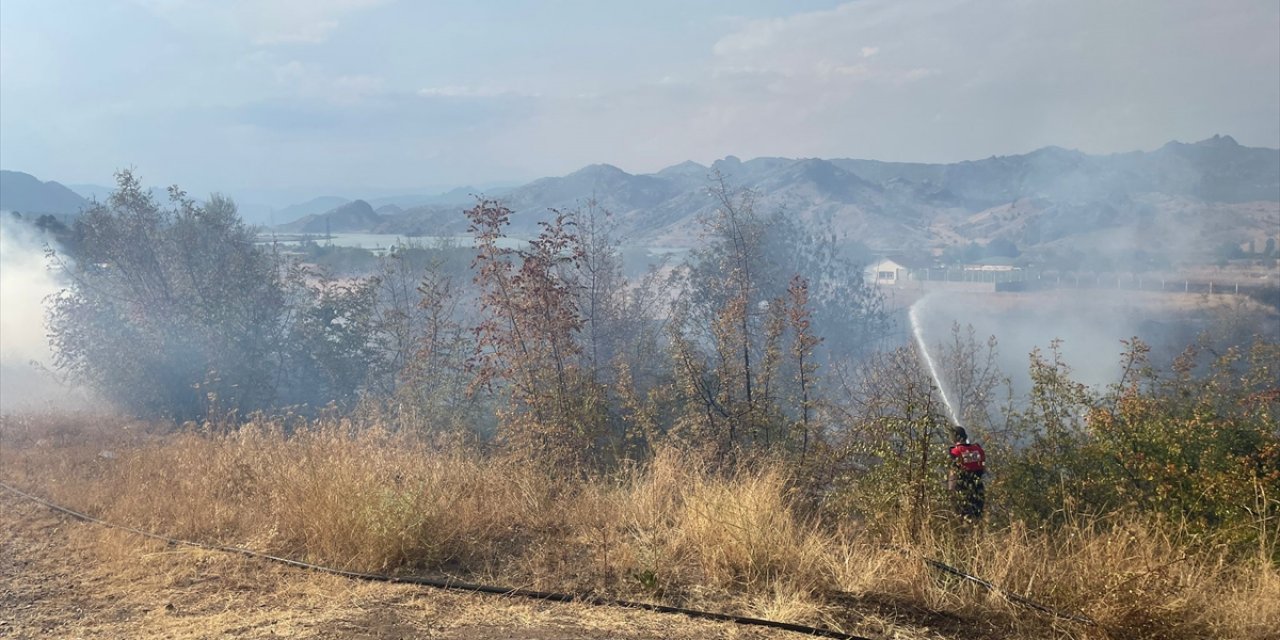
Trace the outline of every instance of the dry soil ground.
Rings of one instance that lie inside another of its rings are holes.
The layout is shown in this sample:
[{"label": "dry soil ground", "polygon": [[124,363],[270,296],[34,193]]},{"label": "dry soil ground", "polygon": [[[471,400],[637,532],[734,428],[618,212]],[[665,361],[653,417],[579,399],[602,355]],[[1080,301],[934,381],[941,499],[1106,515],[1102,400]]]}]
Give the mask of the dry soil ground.
[{"label": "dry soil ground", "polygon": [[365,583],[296,569],[257,559],[185,547],[174,547],[72,519],[0,490],[0,638],[163,638],[182,640],[201,638],[347,638],[360,639],[449,638],[558,640],[572,638],[681,638],[792,639],[803,635],[694,620],[679,616],[441,591],[403,585]]}]

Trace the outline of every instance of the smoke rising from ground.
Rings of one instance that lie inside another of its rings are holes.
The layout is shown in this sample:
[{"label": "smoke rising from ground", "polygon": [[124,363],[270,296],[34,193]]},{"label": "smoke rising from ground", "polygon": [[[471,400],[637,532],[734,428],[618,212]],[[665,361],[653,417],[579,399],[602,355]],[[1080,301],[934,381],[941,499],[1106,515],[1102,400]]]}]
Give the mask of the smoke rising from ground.
[{"label": "smoke rising from ground", "polygon": [[1064,361],[1071,367],[1073,379],[1097,390],[1119,381],[1122,374],[1121,356],[1125,348],[1121,341],[1137,337],[1152,346],[1152,364],[1163,365],[1194,340],[1199,332],[1209,328],[1212,312],[1206,307],[1214,301],[1186,295],[1093,290],[1086,292],[1059,290],[1016,294],[931,293],[917,305],[925,341],[934,354],[951,346],[952,325],[959,324],[963,332],[971,325],[979,342],[994,335],[998,342],[998,365],[1011,381],[1015,394],[1021,396],[1030,390],[1029,355],[1037,347],[1047,359],[1052,342],[1057,338]]},{"label": "smoke rising from ground", "polygon": [[45,254],[45,248],[54,241],[41,231],[5,213],[0,214],[0,412],[11,412],[17,410],[55,407],[64,409],[79,408],[88,404],[84,392],[64,386],[52,372],[52,356],[46,333],[44,299],[60,290],[61,285]]}]

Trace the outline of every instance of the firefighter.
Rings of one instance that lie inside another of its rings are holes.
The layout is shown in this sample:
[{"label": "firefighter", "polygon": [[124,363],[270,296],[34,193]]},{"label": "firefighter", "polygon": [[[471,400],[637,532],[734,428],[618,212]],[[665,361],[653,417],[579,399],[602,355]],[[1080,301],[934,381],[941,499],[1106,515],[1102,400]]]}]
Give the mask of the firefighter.
[{"label": "firefighter", "polygon": [[982,478],[985,472],[985,452],[979,444],[970,443],[965,429],[958,426],[954,428],[954,443],[948,452],[954,463],[950,472],[949,485],[955,495],[958,511],[960,515],[971,522],[976,522],[981,519],[985,504],[985,490]]}]

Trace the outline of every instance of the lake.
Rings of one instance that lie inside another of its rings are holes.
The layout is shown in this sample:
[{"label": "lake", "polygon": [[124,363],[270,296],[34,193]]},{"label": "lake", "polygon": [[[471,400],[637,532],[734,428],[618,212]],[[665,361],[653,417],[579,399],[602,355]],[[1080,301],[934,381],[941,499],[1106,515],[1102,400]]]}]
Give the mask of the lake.
[{"label": "lake", "polygon": [[[318,234],[275,233],[257,235],[257,242],[267,244],[274,242],[283,245],[297,245],[305,241],[366,249],[382,256],[393,247],[417,247],[430,248],[453,247],[470,247],[475,245],[474,237],[467,235],[445,236],[408,236],[396,234],[358,233],[333,233],[328,237]],[[668,256],[676,257],[690,250],[686,247],[656,246],[633,244],[622,245],[625,254],[632,250],[641,250],[652,257]],[[506,248],[522,248],[528,245],[528,240],[521,238],[505,237],[498,240],[498,246]]]},{"label": "lake", "polygon": [[[397,234],[355,233],[334,233],[329,235],[276,233],[278,234],[259,234],[255,241],[265,244],[296,245],[309,241],[321,244],[367,249],[379,255],[383,255],[392,248],[399,247],[444,248],[449,247],[469,247],[475,244],[474,238],[470,236],[408,236]],[[516,238],[503,238],[498,241],[499,246],[509,248],[520,248],[527,245],[527,240]]]}]

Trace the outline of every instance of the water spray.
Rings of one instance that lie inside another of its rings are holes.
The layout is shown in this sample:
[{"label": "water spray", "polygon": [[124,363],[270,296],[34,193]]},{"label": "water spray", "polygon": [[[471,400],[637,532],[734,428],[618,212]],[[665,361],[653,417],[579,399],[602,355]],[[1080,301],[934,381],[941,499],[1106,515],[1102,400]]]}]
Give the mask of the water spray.
[{"label": "water spray", "polygon": [[918,312],[926,298],[922,298],[909,307],[908,315],[911,327],[920,352],[923,356],[926,364],[952,421],[956,426],[960,426],[960,421],[952,403],[949,398],[937,367],[930,353],[923,335],[922,325],[919,321]]}]

